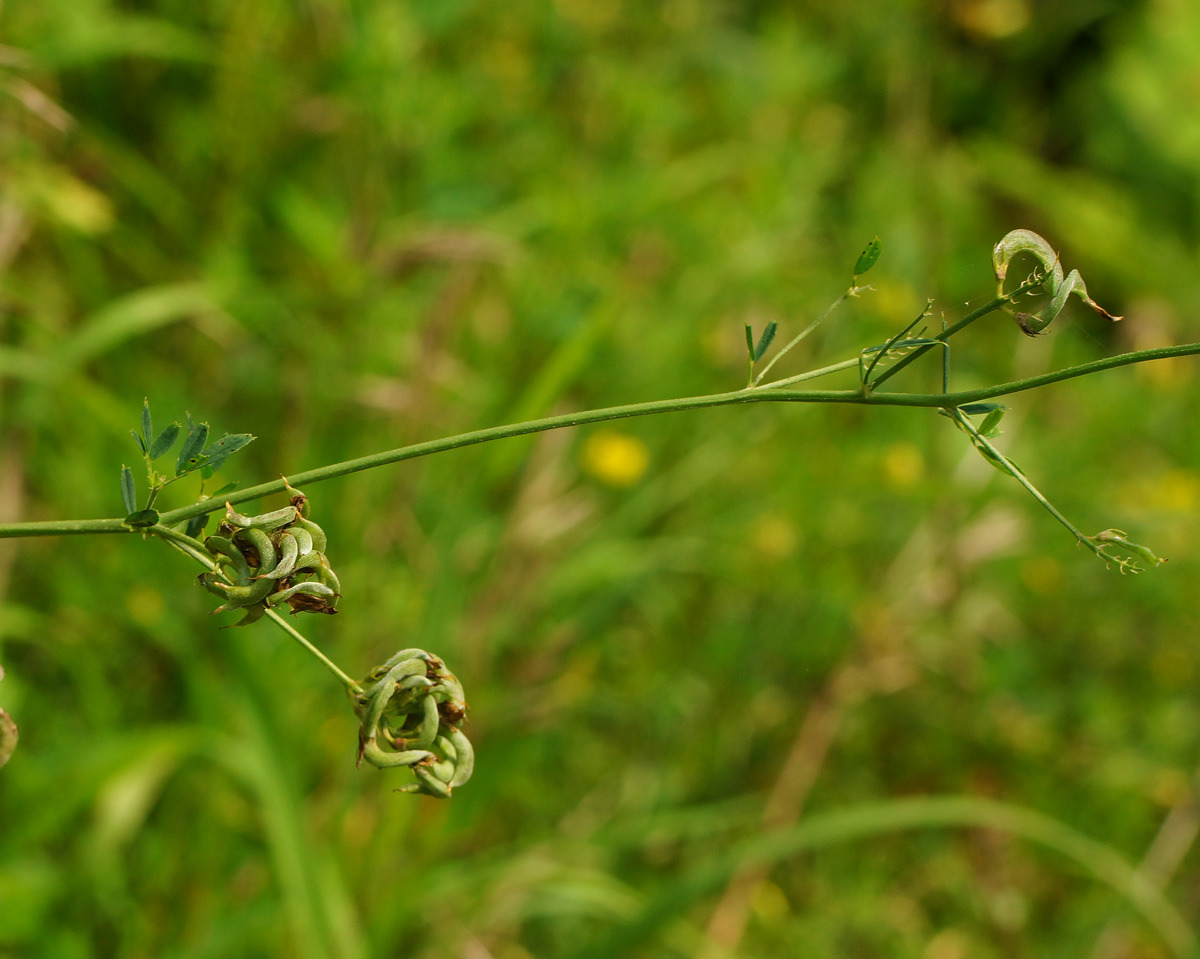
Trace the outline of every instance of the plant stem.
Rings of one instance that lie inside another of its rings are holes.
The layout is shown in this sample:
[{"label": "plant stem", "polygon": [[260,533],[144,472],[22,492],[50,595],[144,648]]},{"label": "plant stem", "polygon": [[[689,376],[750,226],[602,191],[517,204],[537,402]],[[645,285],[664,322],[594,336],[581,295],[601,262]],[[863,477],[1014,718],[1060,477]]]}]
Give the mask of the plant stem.
[{"label": "plant stem", "polygon": [[751,388],[757,386],[776,363],[795,346],[815,329],[836,309],[848,298],[867,288],[853,284],[850,288],[829,305],[824,312],[779,350],[771,360],[759,373],[757,377],[753,377],[753,362],[751,366],[752,381],[747,386]]},{"label": "plant stem", "polygon": [[[351,693],[361,693],[361,686],[344,672],[331,660],[288,622],[274,610],[267,609],[265,614],[331,671]],[[215,569],[217,565],[204,549],[201,542],[185,534],[159,524],[149,528],[145,532],[155,535],[167,541],[209,569]]]},{"label": "plant stem", "polygon": [[145,529],[146,533],[155,535],[169,542],[210,570],[216,568],[216,563],[203,547],[201,542],[183,533],[160,524]]},{"label": "plant stem", "polygon": [[768,383],[748,388],[761,390],[776,389],[796,383],[818,378],[842,370],[856,367],[859,363],[859,359],[855,358]]},{"label": "plant stem", "polygon": [[[992,300],[982,305],[953,324],[932,339],[943,342],[982,317],[1006,306],[1018,295],[1040,287],[1042,283],[1041,279],[1036,280],[1030,279],[1006,294],[1002,293]],[[883,372],[870,386],[874,391],[881,384],[906,367],[933,347],[929,345],[918,349],[901,359],[894,365]]]},{"label": "plant stem", "polygon": [[274,610],[266,609],[266,615],[327,667],[351,693],[357,694],[362,692],[361,686],[344,672],[331,660],[309,641],[286,620]]},{"label": "plant stem", "polygon": [[953,418],[971,437],[974,444],[984,449],[1005,467],[1008,474],[1024,487],[1055,519],[1072,533],[1078,541],[1087,545],[1100,556],[1100,550],[1090,543],[1089,538],[1063,515],[1028,479],[1023,472],[982,435],[966,415],[960,409],[949,409],[944,411]]},{"label": "plant stem", "polygon": [[[874,393],[864,397],[860,390],[801,391],[783,390],[778,386],[857,365],[858,358],[765,386],[703,396],[653,401],[548,417],[522,423],[488,428],[374,454],[290,475],[291,485],[308,485],[361,471],[437,453],[516,436],[619,419],[704,408],[753,404],[758,402],[845,403],[858,405],[934,408],[953,407],[1025,391],[1114,368],[1160,359],[1200,354],[1200,342],[1130,352],[1031,377],[989,387],[951,393]],[[0,539],[31,536],[132,532],[119,518],[0,524]],[[202,514],[224,508],[226,499],[236,505],[285,490],[282,478],[232,493],[221,501],[211,499],[161,514],[160,525],[169,526]],[[886,378],[929,346],[906,357],[880,375]],[[936,338],[942,340],[964,326],[968,316]],[[987,305],[993,310],[1001,297]],[[976,310],[975,319],[985,314]]]}]

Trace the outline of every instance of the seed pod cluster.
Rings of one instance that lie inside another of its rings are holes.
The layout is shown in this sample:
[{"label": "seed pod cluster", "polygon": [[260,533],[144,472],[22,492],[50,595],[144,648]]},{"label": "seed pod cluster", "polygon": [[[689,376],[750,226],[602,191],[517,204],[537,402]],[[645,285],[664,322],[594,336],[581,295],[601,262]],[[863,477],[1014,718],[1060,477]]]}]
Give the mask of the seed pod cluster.
[{"label": "seed pod cluster", "polygon": [[225,516],[216,533],[204,539],[204,546],[218,563],[214,570],[201,574],[198,582],[225,601],[213,613],[235,608],[245,610],[245,616],[234,626],[242,626],[259,620],[268,608],[286,604],[293,612],[335,613],[340,593],[340,583],[325,554],[327,539],[323,530],[308,517],[308,497],[289,486],[293,494],[290,504],[282,509],[254,516],[239,515],[228,502]]},{"label": "seed pod cluster", "polygon": [[362,691],[355,699],[355,710],[360,720],[358,764],[365,760],[380,768],[403,766],[411,768],[417,780],[399,790],[449,798],[454,788],[467,782],[473,773],[474,750],[460,728],[467,709],[461,684],[438,657],[419,649],[404,649],[370,672],[362,683]]}]

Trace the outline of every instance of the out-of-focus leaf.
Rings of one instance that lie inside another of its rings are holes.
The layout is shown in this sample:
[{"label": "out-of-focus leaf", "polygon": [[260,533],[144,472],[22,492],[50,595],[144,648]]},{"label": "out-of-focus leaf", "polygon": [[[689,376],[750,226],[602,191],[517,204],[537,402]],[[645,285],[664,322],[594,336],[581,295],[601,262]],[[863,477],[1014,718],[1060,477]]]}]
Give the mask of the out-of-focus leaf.
[{"label": "out-of-focus leaf", "polygon": [[56,372],[64,373],[81,366],[127,340],[197,314],[211,312],[217,308],[201,284],[175,284],[148,288],[114,301],[88,317],[59,350],[53,360]]},{"label": "out-of-focus leaf", "polygon": [[8,713],[0,708],[0,768],[5,765],[15,750],[19,736],[17,726]]},{"label": "out-of-focus leaf", "polygon": [[137,58],[186,61],[203,63],[211,61],[212,47],[202,36],[166,20],[143,15],[116,15],[105,8],[94,8],[75,23],[64,24],[65,29],[47,33],[33,51],[40,62],[57,67],[84,65],[114,59]]},{"label": "out-of-focus leaf", "polygon": [[48,368],[45,359],[26,350],[5,346],[0,346],[0,379],[7,377],[35,381],[45,378]]},{"label": "out-of-focus leaf", "polygon": [[123,500],[127,513],[130,514],[134,512],[136,508],[136,491],[132,471],[128,467],[123,465],[121,473],[121,489]]}]

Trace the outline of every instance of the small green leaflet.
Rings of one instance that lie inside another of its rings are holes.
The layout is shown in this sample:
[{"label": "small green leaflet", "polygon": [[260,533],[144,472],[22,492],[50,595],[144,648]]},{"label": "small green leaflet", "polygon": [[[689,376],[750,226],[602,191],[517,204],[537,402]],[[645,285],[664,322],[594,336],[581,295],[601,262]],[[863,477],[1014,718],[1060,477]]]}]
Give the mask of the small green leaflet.
[{"label": "small green leaflet", "polygon": [[881,241],[877,235],[868,243],[860,255],[856,263],[854,270],[854,276],[856,277],[863,274],[871,269],[878,260],[881,252]]},{"label": "small green leaflet", "polygon": [[245,433],[241,434],[227,434],[206,448],[202,455],[202,477],[207,478],[221,466],[226,458],[233,453],[243,448],[256,439],[252,434]]},{"label": "small green leaflet", "polygon": [[970,416],[984,414],[989,414],[997,410],[1006,410],[1009,408],[1001,404],[983,402],[985,403],[978,403],[966,404],[959,407],[962,412]]},{"label": "small green leaflet", "polygon": [[209,428],[208,423],[201,423],[198,427],[193,425],[189,413],[188,417],[189,431],[180,450],[175,470],[176,476],[181,476],[197,468],[202,465],[201,452],[207,440]]},{"label": "small green leaflet", "polygon": [[186,529],[186,535],[197,538],[205,528],[210,514],[205,513],[191,518],[188,522]]},{"label": "small green leaflet", "polygon": [[145,398],[142,414],[142,436],[146,450],[150,447],[152,440],[153,432],[151,416],[148,405],[148,398]]},{"label": "small green leaflet", "polygon": [[981,435],[989,439],[994,438],[1003,432],[999,429],[999,424],[1004,414],[1009,408],[1003,404],[993,403],[976,403],[964,405],[958,408],[969,416],[986,414],[984,420],[978,430]]},{"label": "small green leaflet", "polygon": [[136,493],[132,471],[128,467],[123,465],[121,473],[121,489],[123,500],[127,513],[132,513],[136,508]]},{"label": "small green leaflet", "polygon": [[136,529],[154,526],[158,522],[159,514],[155,509],[146,509],[134,512],[125,517],[122,522],[125,527]]},{"label": "small green leaflet", "polygon": [[155,460],[164,455],[174,444],[179,435],[181,428],[178,423],[171,423],[154,441],[149,450],[149,456],[151,460]]},{"label": "small green leaflet", "polygon": [[1005,411],[1003,407],[992,411],[986,416],[982,424],[979,428],[980,434],[989,439],[994,438],[1003,432],[998,428]]},{"label": "small green leaflet", "polygon": [[753,357],[756,361],[762,358],[769,348],[776,334],[778,325],[776,321],[770,321],[764,330],[753,353]]}]

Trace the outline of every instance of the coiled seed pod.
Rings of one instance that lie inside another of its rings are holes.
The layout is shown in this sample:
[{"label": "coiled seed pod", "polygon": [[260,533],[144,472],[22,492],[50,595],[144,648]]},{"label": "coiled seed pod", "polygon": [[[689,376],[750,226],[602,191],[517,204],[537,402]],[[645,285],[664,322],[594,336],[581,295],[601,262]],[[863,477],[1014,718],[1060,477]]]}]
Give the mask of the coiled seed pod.
[{"label": "coiled seed pod", "polygon": [[415,781],[399,789],[448,799],[454,788],[467,782],[473,773],[474,749],[459,728],[467,709],[460,683],[438,657],[419,649],[404,649],[369,672],[355,701],[355,710],[360,719],[358,764],[365,760],[380,768],[407,766],[413,770]]},{"label": "coiled seed pod", "polygon": [[216,561],[214,569],[201,575],[199,583],[224,601],[214,612],[230,609],[243,609],[246,616],[234,625],[241,626],[257,621],[269,607],[287,604],[292,613],[303,612],[335,613],[341,590],[340,582],[324,553],[328,539],[323,530],[307,516],[309,509],[308,497],[288,485],[293,499],[288,507],[255,516],[240,515],[228,502],[223,521],[215,535],[206,538],[203,545]]},{"label": "coiled seed pod", "polygon": [[995,246],[993,252],[994,271],[1001,293],[1010,262],[1018,253],[1025,253],[1037,259],[1044,271],[1041,281],[1041,288],[1052,297],[1050,302],[1040,310],[1032,313],[1016,312],[1014,318],[1023,332],[1030,336],[1039,335],[1055,319],[1072,293],[1080,297],[1093,311],[1110,320],[1119,321],[1123,317],[1110,314],[1090,297],[1081,275],[1075,269],[1065,276],[1057,254],[1045,239],[1032,231],[1017,228],[1004,236]]}]

